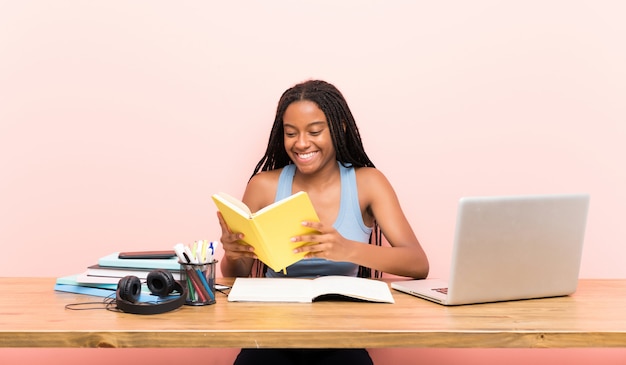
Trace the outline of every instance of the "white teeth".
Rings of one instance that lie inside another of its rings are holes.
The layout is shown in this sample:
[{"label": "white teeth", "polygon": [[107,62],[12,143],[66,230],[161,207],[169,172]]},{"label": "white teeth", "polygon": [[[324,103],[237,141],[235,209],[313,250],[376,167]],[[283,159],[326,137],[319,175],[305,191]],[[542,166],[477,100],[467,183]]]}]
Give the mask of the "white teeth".
[{"label": "white teeth", "polygon": [[311,153],[302,154],[298,154],[298,156],[302,159],[308,159],[312,157],[315,153],[316,152],[309,152]]}]

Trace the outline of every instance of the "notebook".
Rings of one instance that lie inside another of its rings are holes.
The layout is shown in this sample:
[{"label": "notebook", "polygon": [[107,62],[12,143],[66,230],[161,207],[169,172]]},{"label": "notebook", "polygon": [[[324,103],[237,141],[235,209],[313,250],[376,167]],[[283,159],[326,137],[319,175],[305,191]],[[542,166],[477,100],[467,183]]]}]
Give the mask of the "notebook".
[{"label": "notebook", "polygon": [[459,199],[450,274],[448,280],[432,279],[395,281],[390,284],[393,289],[446,305],[460,305],[569,295],[576,292],[590,196],[585,194],[496,196],[490,197],[467,197]]}]

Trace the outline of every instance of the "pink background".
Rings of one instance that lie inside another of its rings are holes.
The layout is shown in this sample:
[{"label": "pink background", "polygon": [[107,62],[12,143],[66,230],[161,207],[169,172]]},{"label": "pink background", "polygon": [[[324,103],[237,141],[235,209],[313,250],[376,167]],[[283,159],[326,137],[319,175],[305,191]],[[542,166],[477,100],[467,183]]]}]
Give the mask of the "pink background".
[{"label": "pink background", "polygon": [[[321,78],[333,83],[344,93],[359,124],[366,149],[377,167],[390,178],[431,261],[431,276],[447,277],[457,200],[465,195],[590,192],[591,202],[581,273],[582,278],[626,278],[624,207],[626,203],[626,42],[625,4],[620,1],[445,1],[386,2],[382,1],[179,1],[0,1],[0,6],[0,244],[0,276],[62,276],[81,272],[101,256],[120,250],[169,249],[176,243],[220,237],[210,194],[221,190],[240,196],[256,162],[263,154],[279,95],[290,85],[309,78]],[[597,363],[618,364],[626,358],[625,350],[456,350],[404,349],[372,351],[377,364],[395,364],[408,355],[418,363],[550,363],[558,359],[573,364]],[[5,349],[0,351],[2,364],[50,361],[132,364],[143,361],[158,365],[181,360],[189,351],[175,350],[41,349],[37,350]],[[230,363],[236,350],[196,349],[193,356],[204,356],[210,364]]]}]

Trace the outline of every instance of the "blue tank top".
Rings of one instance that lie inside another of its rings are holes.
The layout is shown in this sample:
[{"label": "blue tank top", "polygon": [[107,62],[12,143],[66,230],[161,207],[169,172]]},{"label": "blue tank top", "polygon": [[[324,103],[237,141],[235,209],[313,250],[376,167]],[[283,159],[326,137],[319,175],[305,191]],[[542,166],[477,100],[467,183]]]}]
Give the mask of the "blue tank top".
[{"label": "blue tank top", "polygon": [[[359,204],[355,170],[351,167],[345,167],[339,163],[341,178],[341,193],[339,213],[333,226],[345,238],[359,242],[368,243],[372,229],[364,224]],[[332,261],[320,258],[302,259],[286,268],[287,275],[267,268],[266,277],[314,277],[330,275],[357,276],[359,266],[355,263]],[[292,194],[293,179],[296,169],[295,165],[291,164],[284,167],[280,175],[276,194],[275,201],[288,197]]]}]

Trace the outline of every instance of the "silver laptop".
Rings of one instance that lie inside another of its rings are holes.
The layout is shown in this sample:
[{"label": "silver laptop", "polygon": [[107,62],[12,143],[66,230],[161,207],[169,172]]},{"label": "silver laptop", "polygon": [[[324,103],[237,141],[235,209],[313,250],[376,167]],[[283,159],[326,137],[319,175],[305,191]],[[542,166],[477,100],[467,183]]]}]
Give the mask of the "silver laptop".
[{"label": "silver laptop", "polygon": [[447,280],[430,279],[397,281],[390,283],[393,289],[446,305],[460,305],[569,295],[575,292],[577,287],[589,202],[589,194],[570,194],[566,195],[538,195],[475,197],[463,198],[459,201],[450,276]]}]

